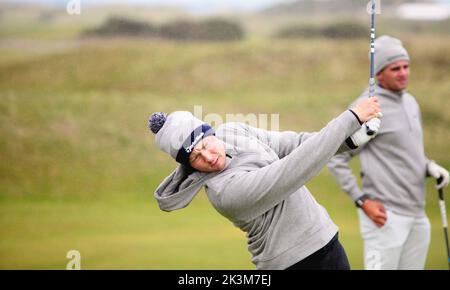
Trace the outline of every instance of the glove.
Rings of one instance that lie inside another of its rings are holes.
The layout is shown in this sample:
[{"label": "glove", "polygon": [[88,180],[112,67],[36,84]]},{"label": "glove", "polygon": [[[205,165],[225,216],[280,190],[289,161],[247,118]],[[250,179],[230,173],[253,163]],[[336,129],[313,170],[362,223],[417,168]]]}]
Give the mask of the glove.
[{"label": "glove", "polygon": [[[346,140],[347,145],[352,149],[355,149],[366,144],[367,143],[376,136],[379,130],[381,124],[381,120],[378,118],[374,118],[370,120],[365,124],[364,123],[358,131],[357,131]],[[368,135],[367,132],[366,126],[369,126],[374,133],[373,135]]]},{"label": "glove", "polygon": [[[379,127],[379,124],[377,122],[373,121],[372,121],[373,119],[369,121],[365,123],[366,129],[369,136],[376,135],[378,131]],[[381,112],[378,112],[376,118],[380,119],[383,115]],[[376,128],[371,128],[374,127]]]},{"label": "glove", "polygon": [[449,182],[449,172],[444,168],[440,166],[436,163],[434,161],[430,161],[427,165],[427,170],[428,174],[436,179],[442,178],[442,181],[438,184],[436,185],[436,189],[440,190],[441,189],[448,186]]}]

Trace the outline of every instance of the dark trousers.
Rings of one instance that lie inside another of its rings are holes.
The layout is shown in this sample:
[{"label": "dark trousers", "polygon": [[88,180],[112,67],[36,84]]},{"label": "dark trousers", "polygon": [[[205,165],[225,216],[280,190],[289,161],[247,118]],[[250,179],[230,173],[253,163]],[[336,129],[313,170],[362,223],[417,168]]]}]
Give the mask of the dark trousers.
[{"label": "dark trousers", "polygon": [[285,270],[350,270],[350,267],[348,259],[344,249],[340,243],[338,239],[338,234],[336,234],[330,242],[322,248],[311,255],[291,266]]}]

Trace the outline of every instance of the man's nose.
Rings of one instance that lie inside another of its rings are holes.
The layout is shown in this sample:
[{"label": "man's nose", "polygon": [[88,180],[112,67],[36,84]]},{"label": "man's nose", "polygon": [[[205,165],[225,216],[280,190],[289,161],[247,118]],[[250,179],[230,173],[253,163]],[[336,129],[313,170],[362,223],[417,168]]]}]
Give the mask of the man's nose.
[{"label": "man's nose", "polygon": [[204,159],[206,162],[210,162],[213,161],[213,156],[209,151],[205,150],[203,150],[202,153],[202,155]]},{"label": "man's nose", "polygon": [[400,71],[400,75],[405,76],[408,74],[408,68],[401,68]]}]

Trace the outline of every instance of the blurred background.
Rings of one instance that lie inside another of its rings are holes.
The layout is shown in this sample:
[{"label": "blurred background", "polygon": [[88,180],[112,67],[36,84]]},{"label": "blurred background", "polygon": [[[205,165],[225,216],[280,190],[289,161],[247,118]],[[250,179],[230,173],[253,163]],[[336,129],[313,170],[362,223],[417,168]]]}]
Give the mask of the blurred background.
[{"label": "blurred background", "polygon": [[[193,110],[194,106],[202,106],[203,114],[279,114],[281,130],[316,131],[341,112],[367,87],[369,71],[368,57],[370,18],[366,10],[367,0],[301,0],[297,1],[253,0],[125,1],[71,1],[67,0],[15,1],[2,0],[0,7],[0,269],[66,269],[68,251],[74,249],[81,252],[81,269],[253,269],[244,234],[214,210],[202,191],[188,208],[170,213],[160,211],[153,197],[155,188],[176,166],[175,162],[155,148],[153,135],[147,129],[147,117],[154,111]],[[411,56],[411,79],[409,89],[422,108],[427,156],[450,169],[450,1],[381,1],[381,14],[377,15],[377,35],[388,34],[402,39]],[[353,269],[363,269],[362,247],[356,211],[350,199],[339,188],[329,172],[325,169],[307,185],[319,202],[325,206],[340,230],[340,235]],[[432,239],[426,269],[448,269],[434,180],[428,182],[427,209],[432,225]],[[355,159],[351,165],[357,173],[359,163]]]}]

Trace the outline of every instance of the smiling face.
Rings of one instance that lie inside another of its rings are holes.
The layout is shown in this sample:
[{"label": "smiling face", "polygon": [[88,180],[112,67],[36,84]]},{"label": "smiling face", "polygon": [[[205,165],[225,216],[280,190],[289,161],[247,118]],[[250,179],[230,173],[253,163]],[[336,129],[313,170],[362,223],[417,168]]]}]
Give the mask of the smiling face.
[{"label": "smiling face", "polygon": [[189,157],[189,162],[192,167],[197,170],[203,172],[214,172],[223,170],[226,161],[225,150],[223,143],[219,139],[214,136],[208,136],[201,140],[194,148]]},{"label": "smiling face", "polygon": [[379,85],[386,89],[396,92],[404,90],[407,88],[409,79],[409,62],[403,60],[392,63],[385,68],[378,75],[377,73],[377,78]]}]

